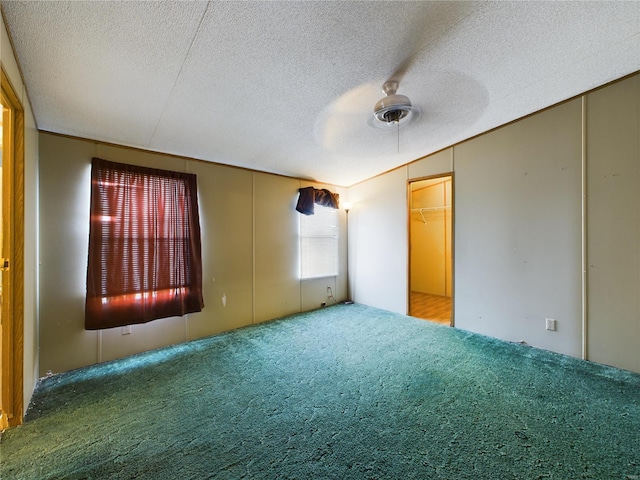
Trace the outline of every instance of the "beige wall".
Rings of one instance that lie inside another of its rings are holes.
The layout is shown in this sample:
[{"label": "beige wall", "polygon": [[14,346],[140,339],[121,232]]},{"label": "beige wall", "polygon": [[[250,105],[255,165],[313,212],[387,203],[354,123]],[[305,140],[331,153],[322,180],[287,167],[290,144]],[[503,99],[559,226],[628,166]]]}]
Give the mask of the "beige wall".
[{"label": "beige wall", "polygon": [[24,193],[25,197],[24,230],[24,328],[23,392],[24,396],[23,405],[26,412],[35,385],[39,377],[38,358],[38,254],[37,246],[38,238],[37,220],[38,210],[38,133],[26,90],[21,78],[5,27],[4,22],[1,22],[0,53],[2,67],[7,74],[23,106],[25,124]]},{"label": "beige wall", "polygon": [[453,172],[452,149],[447,149],[429,157],[394,170],[348,188],[348,196],[352,206],[349,215],[349,275],[351,298],[357,302],[399,313],[406,314],[408,310],[408,229],[407,194],[408,180]]},{"label": "beige wall", "polygon": [[[346,276],[300,281],[298,265],[298,213],[294,210],[299,187],[311,184],[299,180],[208,163],[42,133],[40,137],[40,227],[43,234],[40,244],[40,370],[59,372],[217,333],[293,313],[320,307],[321,303],[331,303],[327,298],[327,286],[331,287],[338,300],[346,298]],[[84,305],[89,218],[90,162],[93,156],[115,161],[195,173],[198,177],[199,202],[202,237],[204,311],[186,316],[158,320],[142,325],[133,325],[131,334],[123,336],[120,328],[97,331],[84,331]],[[341,239],[341,272],[345,271],[345,240]],[[327,186],[343,195],[344,189]],[[343,228],[345,214],[340,211]]]},{"label": "beige wall", "polygon": [[[524,341],[531,345],[574,356],[581,356],[581,105],[578,99],[537,114],[454,147],[455,177],[455,323],[457,327],[513,341]],[[545,318],[557,319],[557,331],[546,331]]]},{"label": "beige wall", "polygon": [[[407,180],[454,171],[454,316],[456,327],[569,355],[600,362],[640,372],[640,242],[640,75],[586,94],[586,111],[579,97],[350,188],[349,193],[356,221],[350,223],[350,237],[355,239],[350,252],[350,276],[356,279],[354,300],[406,314],[407,254]],[[588,218],[582,222],[582,182],[587,184]],[[545,330],[545,318],[557,319],[557,331]],[[588,265],[587,288],[583,295],[582,261]],[[588,255],[583,254],[583,231],[586,227]],[[583,150],[583,120],[587,119],[586,148]],[[380,251],[392,252],[382,260]],[[588,168],[583,170],[583,153]],[[370,247],[371,242],[385,249]]]},{"label": "beige wall", "polygon": [[349,201],[353,203],[349,215],[349,275],[351,295],[357,302],[403,314],[407,312],[408,301],[407,268],[408,262],[407,247],[408,237],[407,214],[407,167],[402,167],[391,172],[349,188]]},{"label": "beige wall", "polygon": [[640,372],[640,103],[640,75],[589,94],[586,100],[587,144],[587,169],[588,285],[587,322],[588,357],[595,361],[614,365]]}]

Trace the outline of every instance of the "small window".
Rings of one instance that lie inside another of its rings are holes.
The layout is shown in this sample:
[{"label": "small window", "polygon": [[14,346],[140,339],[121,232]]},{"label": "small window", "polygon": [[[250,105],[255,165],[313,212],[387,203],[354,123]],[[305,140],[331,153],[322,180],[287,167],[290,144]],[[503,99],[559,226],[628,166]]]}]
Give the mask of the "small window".
[{"label": "small window", "polygon": [[200,227],[198,211],[196,175],[121,164],[94,158],[92,162],[92,172],[87,290],[85,313],[85,328],[91,330],[148,322],[155,319],[201,311],[203,307]]},{"label": "small window", "polygon": [[338,276],[338,209],[315,205],[315,215],[300,215],[301,263],[301,278],[305,279],[332,276]]}]

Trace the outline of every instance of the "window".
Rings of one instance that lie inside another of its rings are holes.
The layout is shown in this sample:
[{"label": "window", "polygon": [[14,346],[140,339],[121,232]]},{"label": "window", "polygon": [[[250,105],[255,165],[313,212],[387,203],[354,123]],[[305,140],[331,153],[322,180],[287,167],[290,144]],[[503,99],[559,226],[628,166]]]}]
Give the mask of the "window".
[{"label": "window", "polygon": [[301,261],[301,278],[305,279],[338,275],[338,209],[315,205],[315,215],[300,215]]},{"label": "window", "polygon": [[85,316],[85,328],[93,330],[146,322],[156,319],[200,311],[203,307],[200,229],[198,211],[196,175],[121,164],[93,158],[92,171],[89,246]]}]

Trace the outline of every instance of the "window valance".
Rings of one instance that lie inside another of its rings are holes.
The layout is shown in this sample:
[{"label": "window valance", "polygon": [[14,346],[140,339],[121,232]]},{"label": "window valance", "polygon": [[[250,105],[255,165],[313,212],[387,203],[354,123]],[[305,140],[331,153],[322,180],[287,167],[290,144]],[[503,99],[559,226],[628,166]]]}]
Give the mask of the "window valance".
[{"label": "window valance", "polygon": [[339,208],[339,194],[333,193],[326,189],[316,189],[312,187],[299,188],[299,197],[296,209],[299,212],[305,215],[314,215],[314,206],[315,204],[336,209]]}]

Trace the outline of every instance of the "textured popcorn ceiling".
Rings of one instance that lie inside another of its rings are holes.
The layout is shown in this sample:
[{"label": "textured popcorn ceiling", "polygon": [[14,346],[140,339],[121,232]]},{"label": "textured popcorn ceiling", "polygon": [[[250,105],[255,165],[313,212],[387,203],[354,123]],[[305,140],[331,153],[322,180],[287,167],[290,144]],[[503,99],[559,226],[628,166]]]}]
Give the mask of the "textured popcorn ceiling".
[{"label": "textured popcorn ceiling", "polygon": [[[40,129],[276,173],[344,185],[350,185],[640,69],[640,1],[591,2],[219,2],[118,2],[2,1],[2,7]],[[397,130],[374,129],[367,124],[386,78],[407,58],[412,58],[399,90],[422,110],[418,120]]]}]

